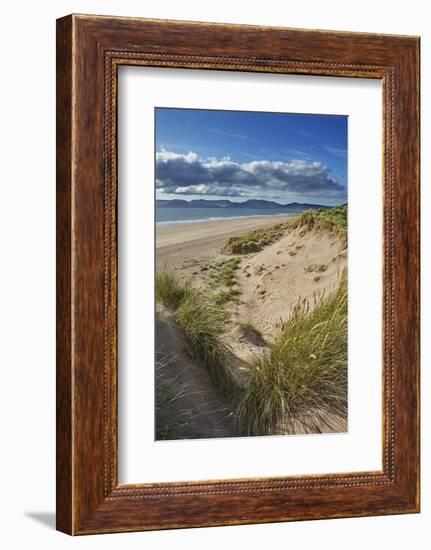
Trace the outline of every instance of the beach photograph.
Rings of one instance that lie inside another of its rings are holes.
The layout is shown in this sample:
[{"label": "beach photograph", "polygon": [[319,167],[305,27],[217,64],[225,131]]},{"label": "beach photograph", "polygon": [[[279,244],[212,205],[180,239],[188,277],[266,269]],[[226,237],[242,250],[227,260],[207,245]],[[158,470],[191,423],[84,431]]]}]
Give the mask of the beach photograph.
[{"label": "beach photograph", "polygon": [[336,115],[155,108],[155,304],[155,440],[165,440],[342,433],[348,430],[348,291],[347,116]]}]

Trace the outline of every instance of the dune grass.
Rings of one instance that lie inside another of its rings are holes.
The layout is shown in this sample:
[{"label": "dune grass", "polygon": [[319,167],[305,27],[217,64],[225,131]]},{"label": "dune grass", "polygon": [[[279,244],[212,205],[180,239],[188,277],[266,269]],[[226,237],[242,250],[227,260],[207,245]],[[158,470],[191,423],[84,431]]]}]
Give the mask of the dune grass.
[{"label": "dune grass", "polygon": [[172,368],[173,359],[168,359],[162,360],[156,359],[155,384],[155,436],[156,440],[168,440],[189,438],[193,437],[188,428],[191,418],[191,411],[181,407],[181,402],[188,392],[188,386],[179,380],[179,375],[173,378],[169,374],[169,369]]},{"label": "dune grass", "polygon": [[195,295],[184,300],[175,313],[175,320],[183,330],[192,356],[206,365],[209,370],[211,378],[225,396],[230,397],[237,391],[237,384],[228,365],[231,352],[224,338],[226,316],[225,311],[216,304],[206,299],[201,295]]},{"label": "dune grass", "polygon": [[280,239],[289,227],[289,222],[284,222],[265,228],[254,230],[238,236],[230,237],[227,241],[222,251],[227,254],[246,254],[252,252],[256,252],[268,245]]},{"label": "dune grass", "polygon": [[347,206],[343,205],[344,206],[338,206],[328,210],[318,209],[320,210],[311,210],[303,212],[299,217],[294,220],[296,227],[306,226],[307,230],[318,230],[329,231],[339,236],[347,241]]},{"label": "dune grass", "polygon": [[156,298],[158,302],[168,307],[174,311],[174,318],[179,327],[183,330],[191,355],[206,365],[214,382],[224,395],[228,397],[233,395],[237,390],[236,381],[228,365],[230,353],[230,349],[225,340],[226,311],[221,306],[187,283],[180,282],[173,273],[161,272],[156,275]]},{"label": "dune grass", "polygon": [[347,206],[343,205],[332,208],[328,210],[321,209],[309,210],[284,222],[245,233],[228,239],[222,251],[227,254],[244,254],[256,252],[277,241],[283,237],[286,231],[295,229],[304,226],[309,230],[321,230],[333,232],[339,236],[347,242]]},{"label": "dune grass", "polygon": [[228,287],[232,287],[236,282],[235,277],[235,273],[238,268],[241,260],[238,256],[233,258],[219,263],[215,266],[213,271],[210,276],[213,282],[224,285]]},{"label": "dune grass", "polygon": [[226,290],[221,290],[212,296],[212,298],[216,305],[221,306],[226,304],[232,301],[236,301],[238,296],[239,296],[240,292],[239,288],[235,287],[231,287]]},{"label": "dune grass", "polygon": [[292,433],[296,424],[308,425],[310,432],[320,431],[318,426],[328,418],[328,414],[345,417],[347,410],[347,280],[346,273],[342,273],[337,290],[320,298],[313,310],[307,302],[299,303],[289,320],[284,324],[278,337],[269,350],[257,360],[254,371],[240,400],[237,411],[239,425],[244,435],[269,435],[277,433]]},{"label": "dune grass", "polygon": [[185,299],[193,294],[193,291],[190,283],[180,283],[174,273],[164,270],[157,273],[156,278],[155,290],[156,296],[156,301],[175,311]]},{"label": "dune grass", "polygon": [[240,289],[237,283],[236,272],[238,269],[241,262],[241,258],[235,257],[228,260],[215,263],[209,266],[211,271],[209,272],[208,282],[213,289],[218,291],[211,294],[211,300],[218,306],[222,306],[232,301],[235,301],[240,293]]}]

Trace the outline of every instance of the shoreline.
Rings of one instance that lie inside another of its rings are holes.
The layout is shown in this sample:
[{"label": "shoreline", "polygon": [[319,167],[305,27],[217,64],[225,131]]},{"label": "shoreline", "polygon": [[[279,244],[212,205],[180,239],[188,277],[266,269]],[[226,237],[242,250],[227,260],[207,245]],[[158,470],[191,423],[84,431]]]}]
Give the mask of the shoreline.
[{"label": "shoreline", "polygon": [[216,216],[208,218],[204,218],[180,220],[155,221],[156,228],[169,227],[176,225],[198,224],[211,222],[215,222],[221,220],[231,220],[248,219],[263,218],[272,217],[270,218],[279,217],[292,217],[301,214],[302,212],[297,213],[259,214],[246,215],[230,216],[222,216],[218,217]]},{"label": "shoreline", "polygon": [[297,215],[298,214],[286,214],[282,215],[268,215],[246,216],[231,218],[224,218],[210,219],[198,222],[187,220],[187,222],[175,223],[161,226],[156,224],[156,248],[158,252],[167,247],[176,245],[181,248],[190,243],[194,243],[198,246],[203,245],[205,240],[210,245],[216,240],[227,240],[229,237],[239,235],[246,232],[263,227],[280,223]]}]

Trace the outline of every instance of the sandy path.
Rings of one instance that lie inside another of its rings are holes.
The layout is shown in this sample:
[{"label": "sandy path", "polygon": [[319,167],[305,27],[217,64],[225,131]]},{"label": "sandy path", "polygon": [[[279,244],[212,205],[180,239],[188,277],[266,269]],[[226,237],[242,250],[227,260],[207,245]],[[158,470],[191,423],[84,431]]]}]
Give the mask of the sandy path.
[{"label": "sandy path", "polygon": [[181,416],[182,411],[188,411],[189,417],[186,430],[191,433],[193,437],[218,437],[232,437],[240,435],[232,423],[231,407],[229,403],[213,384],[207,369],[192,359],[187,350],[187,345],[181,332],[166,312],[158,311],[156,318],[157,350],[158,361],[166,361],[164,376],[174,384],[180,384],[184,391],[183,397],[172,406],[169,411],[165,410],[163,415],[175,419]]}]

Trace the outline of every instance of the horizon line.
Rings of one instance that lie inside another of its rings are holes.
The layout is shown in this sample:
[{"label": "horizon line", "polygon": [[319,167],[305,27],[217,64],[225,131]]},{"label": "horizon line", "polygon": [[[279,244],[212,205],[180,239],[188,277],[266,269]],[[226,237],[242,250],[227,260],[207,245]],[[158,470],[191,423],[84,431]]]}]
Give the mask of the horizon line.
[{"label": "horizon line", "polygon": [[[229,199],[216,198],[212,199],[205,198],[193,199],[181,198],[180,197],[176,198],[167,199],[161,198],[156,198],[155,201],[172,201],[179,200],[187,202],[200,201],[214,202],[227,201],[233,204],[241,204],[250,201],[260,201],[273,203],[282,206],[294,204],[300,204],[321,205],[321,203],[309,202],[302,202],[294,201],[287,203],[282,203],[274,200],[268,199],[262,199],[250,198],[239,201],[233,201]],[[347,200],[341,202],[334,205],[335,206],[347,204]],[[324,206],[329,206],[328,204]]]}]

